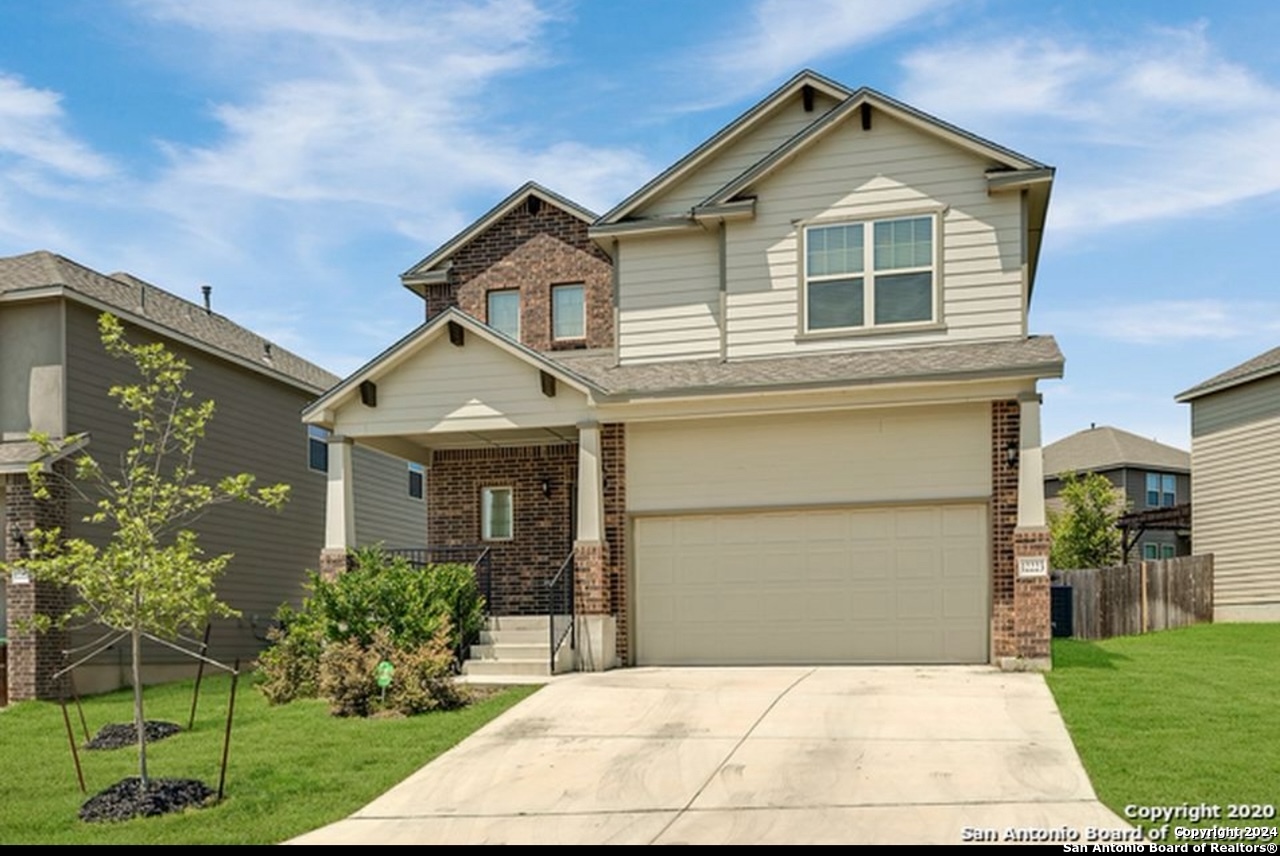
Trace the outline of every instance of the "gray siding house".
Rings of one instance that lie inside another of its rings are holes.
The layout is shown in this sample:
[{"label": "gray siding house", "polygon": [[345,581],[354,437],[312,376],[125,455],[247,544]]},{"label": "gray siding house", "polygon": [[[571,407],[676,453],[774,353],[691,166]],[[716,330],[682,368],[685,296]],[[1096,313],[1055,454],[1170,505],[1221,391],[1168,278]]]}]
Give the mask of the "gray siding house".
[{"label": "gray siding house", "polygon": [[1280,500],[1272,485],[1280,476],[1280,348],[1275,348],[1184,391],[1175,400],[1191,405],[1191,416],[1194,522],[1193,545],[1197,553],[1215,554],[1215,621],[1280,621]]},{"label": "gray siding house", "polygon": [[[1103,475],[1121,492],[1126,511],[1137,512],[1174,508],[1191,502],[1191,457],[1188,452],[1110,426],[1092,426],[1044,447],[1045,496],[1048,509],[1060,511],[1063,503],[1058,497],[1066,474],[1091,472]],[[1191,554],[1191,534],[1189,530],[1147,529],[1138,537],[1126,559],[1162,559]]]},{"label": "gray siding house", "polygon": [[[306,573],[323,542],[327,446],[299,423],[299,413],[338,378],[203,306],[188,302],[128,274],[103,275],[48,251],[0,259],[0,518],[4,520],[5,558],[13,562],[25,555],[24,533],[34,525],[60,525],[71,537],[102,538],[102,531],[82,521],[87,505],[76,499],[40,504],[31,498],[25,471],[41,452],[27,438],[36,429],[57,438],[77,438],[64,449],[69,459],[82,447],[108,468],[130,444],[130,420],[107,394],[110,386],[130,378],[132,366],[105,355],[96,324],[100,313],[111,312],[123,320],[132,339],[162,342],[190,363],[189,387],[199,400],[214,399],[217,408],[195,463],[202,478],[213,479],[236,472],[253,472],[263,484],[282,482],[292,485],[290,503],[278,514],[251,507],[221,506],[198,522],[201,545],[208,554],[236,554],[219,585],[220,596],[243,615],[214,625],[210,654],[219,660],[250,659],[261,649],[271,616],[282,601],[299,602]],[[0,588],[0,637],[7,637],[9,699],[53,696],[59,689],[50,677],[62,666],[65,646],[83,644],[99,634],[34,636],[20,631],[19,621],[36,610],[49,611],[66,602],[42,584],[9,579]],[[375,450],[365,448],[353,462],[355,489],[366,500],[356,524],[361,542],[420,543],[425,529],[425,502],[411,495],[409,464]],[[81,693],[109,689],[127,683],[128,653],[117,645],[75,672]],[[193,663],[180,655],[159,647],[146,653],[147,680],[161,680],[188,672]]]}]

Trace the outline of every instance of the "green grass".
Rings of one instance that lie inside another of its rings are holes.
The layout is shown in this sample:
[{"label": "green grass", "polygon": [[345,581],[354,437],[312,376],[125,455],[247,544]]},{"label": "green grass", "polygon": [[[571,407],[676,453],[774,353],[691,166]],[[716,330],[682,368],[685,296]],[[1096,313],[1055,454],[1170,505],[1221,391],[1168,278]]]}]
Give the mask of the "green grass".
[{"label": "green grass", "polygon": [[[45,702],[22,702],[0,712],[0,842],[64,844],[175,843],[276,843],[347,816],[535,690],[531,687],[512,687],[459,710],[399,719],[340,719],[328,716],[323,702],[308,701],[270,708],[248,680],[242,680],[237,694],[225,799],[218,805],[182,814],[110,824],[80,822],[76,813],[86,797],[80,794],[59,705]],[[154,778],[194,778],[216,789],[230,682],[228,678],[212,678],[203,683],[195,729],[148,746],[149,774]],[[90,796],[137,771],[136,749],[79,752]],[[193,681],[147,688],[146,718],[187,724]],[[83,705],[91,734],[107,723],[132,721],[132,693],[125,691],[86,699]],[[67,706],[79,739],[83,742],[74,706]]]},{"label": "green grass", "polygon": [[[1100,800],[1122,817],[1125,805],[1174,806],[1182,803],[1219,805],[1280,803],[1280,623],[1204,625],[1097,642],[1054,640],[1054,667],[1046,678]],[[1277,825],[1275,820],[1239,822],[1234,825]]]}]

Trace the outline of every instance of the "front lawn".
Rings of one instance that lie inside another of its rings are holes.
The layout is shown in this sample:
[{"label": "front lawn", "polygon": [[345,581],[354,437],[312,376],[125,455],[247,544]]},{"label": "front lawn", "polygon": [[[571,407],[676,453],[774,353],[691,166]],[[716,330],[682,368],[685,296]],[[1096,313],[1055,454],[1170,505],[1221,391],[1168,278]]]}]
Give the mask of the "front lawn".
[{"label": "front lawn", "polygon": [[1172,806],[1203,803],[1223,807],[1223,819],[1207,823],[1276,826],[1277,819],[1231,822],[1225,817],[1227,805],[1256,804],[1280,808],[1280,639],[1280,624],[1210,624],[1101,641],[1054,640],[1054,667],[1046,678],[1100,800],[1123,818],[1125,805]]},{"label": "front lawn", "polygon": [[[0,842],[63,844],[178,843],[276,843],[345,817],[534,691],[533,687],[512,687],[460,710],[399,719],[341,719],[328,716],[324,701],[304,701],[270,708],[248,679],[242,679],[237,696],[225,801],[217,806],[183,814],[116,824],[82,823],[76,813],[86,797],[80,793],[58,704],[28,701],[0,712]],[[230,679],[219,677],[204,680],[195,729],[148,746],[149,772],[153,778],[196,778],[216,790]],[[90,795],[136,773],[136,749],[80,752]],[[181,682],[147,689],[146,718],[187,724],[193,682]],[[132,722],[132,694],[128,690],[84,700],[91,735],[104,724]],[[83,741],[74,707],[68,706],[79,741]]]}]

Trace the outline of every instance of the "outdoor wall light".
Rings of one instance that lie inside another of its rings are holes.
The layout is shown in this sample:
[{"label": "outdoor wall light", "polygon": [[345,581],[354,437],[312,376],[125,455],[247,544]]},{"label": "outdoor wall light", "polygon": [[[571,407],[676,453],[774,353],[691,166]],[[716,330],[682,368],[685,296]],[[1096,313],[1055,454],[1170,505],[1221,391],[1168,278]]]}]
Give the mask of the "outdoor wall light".
[{"label": "outdoor wall light", "polygon": [[27,539],[20,526],[15,522],[10,525],[9,532],[9,537],[16,545],[21,555],[25,557],[27,553],[28,545]]},{"label": "outdoor wall light", "polygon": [[1019,461],[1019,448],[1016,442],[1010,441],[1006,447],[1006,462],[1010,468],[1017,468]]},{"label": "outdoor wall light", "polygon": [[551,479],[545,477],[541,479],[540,488],[544,498],[550,498],[553,486]]}]

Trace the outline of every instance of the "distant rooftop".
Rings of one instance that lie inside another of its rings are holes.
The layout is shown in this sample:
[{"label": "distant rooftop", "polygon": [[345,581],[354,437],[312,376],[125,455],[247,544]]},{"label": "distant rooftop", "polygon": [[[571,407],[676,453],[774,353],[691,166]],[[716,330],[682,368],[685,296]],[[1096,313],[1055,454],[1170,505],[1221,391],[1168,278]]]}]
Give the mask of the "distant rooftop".
[{"label": "distant rooftop", "polygon": [[222,316],[126,273],[104,275],[59,255],[46,251],[35,252],[0,259],[0,297],[16,299],[29,292],[33,298],[48,289],[58,289],[69,298],[103,306],[128,321],[147,323],[158,331],[184,338],[204,350],[318,392],[338,383],[338,377]]},{"label": "distant rooftop", "polygon": [[1109,426],[1097,426],[1075,433],[1043,448],[1044,474],[1048,479],[1069,472],[1094,472],[1129,466],[1170,471],[1190,472],[1190,452]]}]

